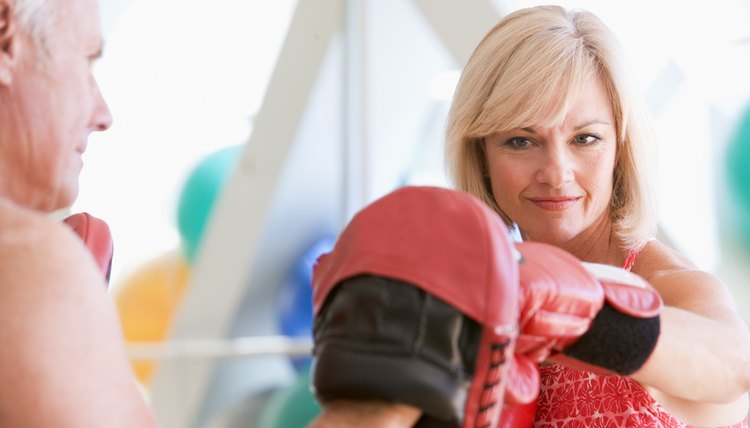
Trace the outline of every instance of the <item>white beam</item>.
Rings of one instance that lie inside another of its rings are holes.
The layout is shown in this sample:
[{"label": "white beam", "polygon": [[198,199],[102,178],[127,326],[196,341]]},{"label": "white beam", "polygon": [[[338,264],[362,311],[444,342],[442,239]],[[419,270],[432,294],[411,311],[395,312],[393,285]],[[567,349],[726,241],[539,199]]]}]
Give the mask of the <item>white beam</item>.
[{"label": "white beam", "polygon": [[484,35],[498,22],[501,16],[489,0],[436,1],[432,0],[413,0],[423,15],[428,21],[458,65],[463,68],[471,54]]},{"label": "white beam", "polygon": [[[223,191],[207,228],[186,294],[174,321],[171,340],[224,338],[248,287],[260,287],[264,284],[246,284],[253,271],[259,242],[280,173],[290,148],[297,134],[298,128],[332,38],[343,26],[343,0],[326,0],[308,1],[300,0],[298,4],[263,102],[256,118],[253,132],[235,171]],[[183,428],[191,426],[199,411],[212,375],[214,364],[191,364],[182,360],[162,361],[153,381],[151,401],[163,428]]]}]

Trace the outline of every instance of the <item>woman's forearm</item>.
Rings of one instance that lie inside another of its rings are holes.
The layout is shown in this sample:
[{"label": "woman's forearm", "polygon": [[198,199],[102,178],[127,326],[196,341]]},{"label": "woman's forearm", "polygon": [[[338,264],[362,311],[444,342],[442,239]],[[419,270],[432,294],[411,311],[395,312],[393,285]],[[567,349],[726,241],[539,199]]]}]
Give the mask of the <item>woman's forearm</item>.
[{"label": "woman's forearm", "polygon": [[655,388],[667,394],[688,400],[718,403],[726,403],[735,400],[750,389],[750,335],[741,323],[727,323],[704,317],[685,310],[673,307],[665,307],[661,317],[661,334],[654,352],[644,366],[631,377],[644,385]]}]

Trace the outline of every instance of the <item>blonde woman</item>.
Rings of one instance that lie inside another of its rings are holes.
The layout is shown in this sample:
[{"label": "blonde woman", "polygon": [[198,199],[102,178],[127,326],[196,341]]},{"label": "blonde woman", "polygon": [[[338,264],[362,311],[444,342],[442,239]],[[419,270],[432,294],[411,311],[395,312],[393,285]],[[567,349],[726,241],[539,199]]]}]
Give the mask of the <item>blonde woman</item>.
[{"label": "blonde woman", "polygon": [[524,240],[545,242],[560,247],[584,261],[619,266],[641,276],[660,292],[666,306],[661,316],[661,334],[655,350],[644,367],[629,377],[602,376],[557,365],[542,366],[542,385],[535,426],[591,421],[621,423],[631,426],[747,426],[748,396],[750,385],[750,338],[747,327],[737,314],[732,296],[721,282],[654,238],[656,218],[644,152],[653,143],[644,114],[629,85],[618,44],[610,30],[592,13],[549,6],[520,10],[506,17],[484,37],[467,64],[458,86],[448,123],[446,147],[448,167],[456,186],[484,200],[510,225],[517,226]]},{"label": "blonde woman", "polygon": [[[613,266],[637,274],[651,285],[663,299],[659,335],[644,364],[630,375],[599,374],[540,359],[541,389],[537,400],[528,406],[509,407],[500,420],[502,426],[525,423],[540,427],[576,426],[677,427],[699,426],[722,427],[747,427],[748,395],[750,388],[750,333],[736,311],[732,295],[717,278],[696,268],[690,261],[654,238],[656,217],[644,151],[653,144],[647,119],[628,82],[618,43],[608,28],[594,15],[585,11],[570,11],[554,5],[520,10],[505,17],[482,39],[464,70],[455,94],[447,126],[446,158],[454,186],[481,199],[500,216],[508,227],[517,227],[524,241],[536,241],[563,249],[581,261]],[[355,422],[359,426],[369,420],[375,426],[411,426],[419,420],[421,410],[401,404],[354,401],[334,401],[316,422],[316,426],[344,426]]]}]

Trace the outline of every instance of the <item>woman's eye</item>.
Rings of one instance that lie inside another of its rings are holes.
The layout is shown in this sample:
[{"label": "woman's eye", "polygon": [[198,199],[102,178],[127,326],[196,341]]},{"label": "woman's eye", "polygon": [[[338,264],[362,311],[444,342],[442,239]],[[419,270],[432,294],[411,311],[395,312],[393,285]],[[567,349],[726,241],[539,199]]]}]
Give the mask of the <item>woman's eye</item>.
[{"label": "woman's eye", "polygon": [[528,139],[521,137],[514,137],[507,140],[506,145],[510,146],[512,148],[524,148],[528,147],[531,143]]},{"label": "woman's eye", "polygon": [[583,145],[587,145],[592,144],[599,141],[601,139],[597,136],[592,134],[580,134],[582,135],[577,135],[574,140],[576,144]]}]

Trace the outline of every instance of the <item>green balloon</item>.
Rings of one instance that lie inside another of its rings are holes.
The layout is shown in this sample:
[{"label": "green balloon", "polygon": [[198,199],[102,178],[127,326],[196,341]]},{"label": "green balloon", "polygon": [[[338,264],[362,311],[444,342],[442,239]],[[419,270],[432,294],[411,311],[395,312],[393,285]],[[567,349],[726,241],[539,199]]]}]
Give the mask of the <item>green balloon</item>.
[{"label": "green balloon", "polygon": [[739,123],[728,149],[726,161],[727,166],[726,170],[729,187],[729,191],[733,202],[737,210],[739,221],[739,225],[746,238],[750,240],[750,106],[748,106],[741,116]]},{"label": "green balloon", "polygon": [[188,261],[193,262],[202,239],[205,227],[208,222],[218,196],[236,165],[240,155],[242,146],[232,146],[212,153],[203,159],[190,173],[179,196],[177,211],[177,220],[178,228],[181,238],[183,251]]},{"label": "green balloon", "polygon": [[303,370],[292,385],[278,390],[272,395],[267,405],[261,415],[259,428],[305,428],[320,414],[321,409],[312,392],[310,384],[310,370]]}]

